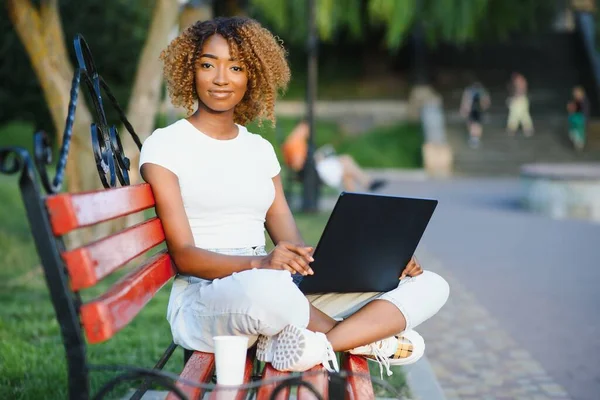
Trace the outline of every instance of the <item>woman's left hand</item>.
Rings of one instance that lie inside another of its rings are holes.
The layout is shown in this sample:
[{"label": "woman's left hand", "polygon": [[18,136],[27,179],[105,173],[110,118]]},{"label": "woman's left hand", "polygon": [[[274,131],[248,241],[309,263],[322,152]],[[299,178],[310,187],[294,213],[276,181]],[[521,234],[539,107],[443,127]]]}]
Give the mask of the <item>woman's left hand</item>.
[{"label": "woman's left hand", "polygon": [[419,275],[423,273],[423,270],[421,266],[415,256],[413,254],[413,256],[403,271],[399,279],[402,279],[407,276],[412,277],[418,276]]}]

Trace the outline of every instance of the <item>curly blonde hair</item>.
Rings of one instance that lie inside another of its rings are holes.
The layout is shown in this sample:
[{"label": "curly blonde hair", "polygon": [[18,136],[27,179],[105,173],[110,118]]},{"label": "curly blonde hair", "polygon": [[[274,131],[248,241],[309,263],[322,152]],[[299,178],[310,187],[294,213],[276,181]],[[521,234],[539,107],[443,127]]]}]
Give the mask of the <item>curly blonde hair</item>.
[{"label": "curly blonde hair", "polygon": [[169,94],[173,105],[185,107],[191,115],[195,103],[198,99],[195,86],[195,77],[199,56],[206,40],[214,34],[222,35],[229,44],[231,55],[243,65],[247,72],[248,79],[247,90],[243,98],[234,109],[234,122],[243,125],[256,119],[265,119],[275,123],[274,107],[278,92],[286,90],[290,77],[290,71],[286,58],[286,52],[279,39],[253,19],[244,17],[221,17],[206,21],[197,22],[187,29],[171,42],[166,49],[162,51],[160,58],[164,63],[163,72]]}]

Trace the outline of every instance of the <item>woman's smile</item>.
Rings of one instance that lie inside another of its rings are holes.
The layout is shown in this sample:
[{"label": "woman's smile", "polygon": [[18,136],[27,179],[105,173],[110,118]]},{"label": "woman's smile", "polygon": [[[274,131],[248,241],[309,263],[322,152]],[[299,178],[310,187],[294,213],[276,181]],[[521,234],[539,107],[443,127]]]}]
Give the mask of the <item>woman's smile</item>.
[{"label": "woman's smile", "polygon": [[211,97],[218,100],[222,100],[230,98],[233,94],[233,91],[231,90],[215,89],[217,90],[209,90],[208,93]]}]

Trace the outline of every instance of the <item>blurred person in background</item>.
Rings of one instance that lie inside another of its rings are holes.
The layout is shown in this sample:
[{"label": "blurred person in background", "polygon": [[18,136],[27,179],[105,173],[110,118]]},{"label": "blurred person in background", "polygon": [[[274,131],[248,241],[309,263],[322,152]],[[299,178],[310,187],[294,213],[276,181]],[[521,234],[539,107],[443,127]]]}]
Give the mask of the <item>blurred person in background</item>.
[{"label": "blurred person in background", "polygon": [[[338,189],[342,188],[347,191],[355,191],[357,188],[357,183],[370,191],[375,191],[385,185],[386,181],[379,179],[374,179],[361,168],[356,162],[352,156],[344,154],[337,155],[332,145],[326,145],[315,151],[315,163],[317,172],[320,179],[327,185]],[[286,139],[282,146],[283,155],[285,164],[291,169],[302,176],[308,152],[309,126],[308,122],[304,119],[299,122]]]},{"label": "blurred person in background", "polygon": [[469,136],[469,145],[473,148],[479,147],[482,134],[482,120],[484,111],[490,107],[491,101],[488,93],[480,82],[476,82],[466,88],[462,97],[460,109],[460,114],[466,119]]},{"label": "blurred person in background", "polygon": [[527,81],[523,75],[519,73],[513,73],[510,86],[509,87],[510,96],[507,100],[507,104],[509,109],[509,113],[507,123],[507,131],[510,136],[514,136],[520,125],[525,136],[529,137],[533,135],[534,131],[533,123],[529,111],[529,100],[527,94],[528,89]]},{"label": "blurred person in background", "polygon": [[579,86],[574,88],[572,93],[573,97],[571,101],[567,104],[569,137],[577,151],[580,151],[584,149],[586,138],[586,125],[589,111],[589,107],[583,87]]}]

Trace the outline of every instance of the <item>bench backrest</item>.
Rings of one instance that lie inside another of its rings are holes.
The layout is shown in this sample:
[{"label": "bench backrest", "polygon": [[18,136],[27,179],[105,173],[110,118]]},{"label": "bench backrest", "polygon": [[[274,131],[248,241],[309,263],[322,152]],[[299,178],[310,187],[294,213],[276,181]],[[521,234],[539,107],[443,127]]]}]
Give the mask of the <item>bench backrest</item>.
[{"label": "bench backrest", "polygon": [[[100,296],[79,306],[79,313],[84,332],[89,343],[97,343],[107,340],[124,327],[138,314],[158,290],[164,286],[175,274],[175,269],[168,253],[164,250],[154,255],[137,268],[127,274]],[[71,290],[75,292],[92,287],[111,274],[135,258],[165,241],[164,232],[159,219],[154,217],[143,222],[101,239],[74,249],[60,251],[68,275]],[[154,198],[149,184],[139,185],[74,194],[60,194],[47,197],[45,201],[53,234],[58,238],[79,228],[87,227],[142,211],[154,207]]]},{"label": "bench backrest", "polygon": [[73,194],[67,193],[46,196],[42,196],[33,176],[31,163],[25,158],[28,167],[22,175],[20,182],[21,191],[38,254],[41,260],[47,284],[60,328],[67,357],[70,399],[89,399],[89,365],[86,358],[86,343],[98,343],[108,340],[129,323],[144,307],[149,301],[175,274],[175,268],[167,251],[163,250],[146,259],[136,269],[129,271],[119,280],[100,295],[83,303],[80,291],[93,287],[128,263],[164,242],[164,232],[160,221],[155,217],[111,235],[73,249],[66,249],[63,242],[63,236],[78,229],[95,225],[154,208],[155,202],[150,186],[143,184]]}]

